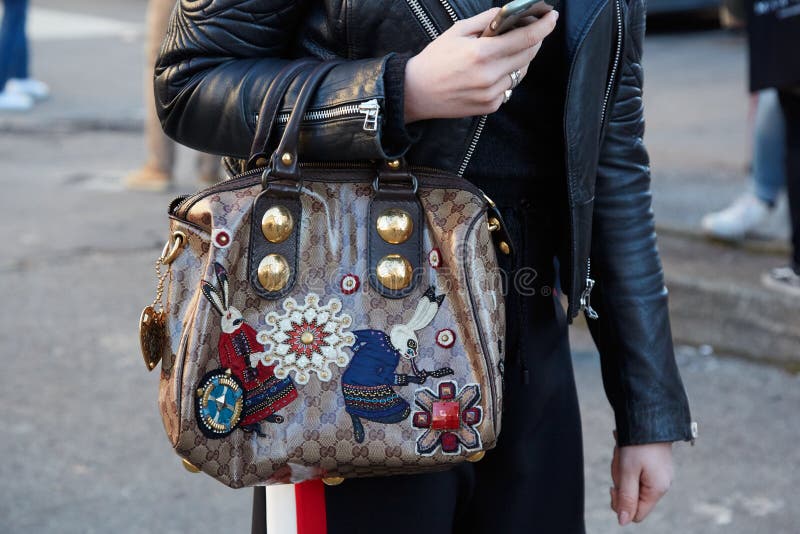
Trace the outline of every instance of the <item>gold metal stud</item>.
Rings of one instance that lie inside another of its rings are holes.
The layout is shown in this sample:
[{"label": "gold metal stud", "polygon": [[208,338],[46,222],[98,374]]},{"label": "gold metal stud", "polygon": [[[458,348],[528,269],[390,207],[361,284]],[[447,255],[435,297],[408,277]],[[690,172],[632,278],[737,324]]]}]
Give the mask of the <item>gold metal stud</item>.
[{"label": "gold metal stud", "polygon": [[501,227],[500,221],[496,218],[493,217],[488,219],[488,228],[490,232],[494,232],[499,230]]},{"label": "gold metal stud", "polygon": [[255,163],[257,167],[262,167],[266,166],[268,162],[266,158],[262,157],[257,158],[257,159]]},{"label": "gold metal stud", "polygon": [[388,167],[391,169],[395,170],[399,168],[400,168],[400,161],[399,159],[395,159],[387,162]]},{"label": "gold metal stud", "polygon": [[280,243],[286,240],[291,234],[294,224],[293,218],[290,211],[283,206],[275,205],[266,210],[262,218],[261,227],[264,237],[269,241],[273,243]]},{"label": "gold metal stud", "polygon": [[506,255],[509,255],[511,251],[508,243],[504,241],[501,241],[498,245],[499,248],[502,253]]},{"label": "gold metal stud", "polygon": [[474,453],[466,457],[466,460],[473,463],[481,461],[484,457],[486,453],[484,452],[486,451],[481,451]]},{"label": "gold metal stud", "polygon": [[378,281],[390,290],[400,290],[409,286],[412,280],[412,267],[409,261],[399,254],[389,254],[381,259],[377,264],[376,273]]},{"label": "gold metal stud", "polygon": [[337,486],[343,483],[345,479],[342,477],[326,477],[322,479],[322,480],[325,485],[332,486]]},{"label": "gold metal stud", "polygon": [[286,152],[282,154],[281,159],[282,163],[287,166],[292,164],[293,160],[293,157],[291,153],[287,152]]},{"label": "gold metal stud", "polygon": [[193,473],[199,473],[200,469],[196,466],[186,459],[182,459],[182,463],[185,469],[190,472]]},{"label": "gold metal stud", "polygon": [[306,331],[301,336],[301,342],[306,345],[313,343],[314,339],[314,335],[310,332]]},{"label": "gold metal stud", "polygon": [[290,274],[290,268],[288,262],[282,255],[273,253],[266,256],[260,263],[258,267],[257,273],[259,281],[263,288],[270,292],[278,291],[284,288],[288,282]]},{"label": "gold metal stud", "polygon": [[397,208],[389,208],[382,213],[377,219],[376,226],[378,234],[388,243],[393,244],[399,244],[408,240],[413,231],[413,220],[411,216],[407,211]]}]

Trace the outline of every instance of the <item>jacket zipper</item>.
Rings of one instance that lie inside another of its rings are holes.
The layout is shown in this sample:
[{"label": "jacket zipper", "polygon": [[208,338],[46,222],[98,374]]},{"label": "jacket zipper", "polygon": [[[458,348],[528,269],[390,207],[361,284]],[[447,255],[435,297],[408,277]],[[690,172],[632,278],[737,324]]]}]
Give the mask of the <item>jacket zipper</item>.
[{"label": "jacket zipper", "polygon": [[[432,19],[425,10],[419,0],[406,0],[412,12],[428,34],[431,40],[435,40],[440,34]],[[457,176],[463,176],[474,153],[487,120],[487,115],[482,115],[474,132],[466,152],[457,172]],[[459,21],[459,18],[454,9],[448,0],[438,0],[453,22]]]},{"label": "jacket zipper", "polygon": [[615,57],[604,98],[601,117],[601,128],[605,123],[607,110],[613,88],[619,68],[619,64],[622,51],[623,27],[623,23],[621,15],[621,11],[620,0],[615,0],[615,10],[617,21],[617,36]]},{"label": "jacket zipper", "polygon": [[[610,99],[619,69],[623,43],[623,22],[622,18],[620,0],[615,0],[615,12],[617,27],[617,34],[615,54],[614,60],[605,93],[601,115],[601,128],[604,128]],[[580,297],[580,306],[579,311],[584,311],[587,317],[594,320],[598,319],[599,315],[591,305],[591,292],[596,284],[595,280],[591,278],[591,258],[587,258],[586,268],[587,272],[585,281],[585,285]]]},{"label": "jacket zipper", "polygon": [[[363,131],[376,131],[378,127],[380,111],[380,105],[377,99],[372,99],[367,101],[359,103],[346,104],[324,109],[306,111],[303,117],[303,122],[316,122],[352,116],[352,117],[364,115]],[[283,112],[278,115],[277,120],[277,124],[284,125],[288,123],[291,112]]]}]

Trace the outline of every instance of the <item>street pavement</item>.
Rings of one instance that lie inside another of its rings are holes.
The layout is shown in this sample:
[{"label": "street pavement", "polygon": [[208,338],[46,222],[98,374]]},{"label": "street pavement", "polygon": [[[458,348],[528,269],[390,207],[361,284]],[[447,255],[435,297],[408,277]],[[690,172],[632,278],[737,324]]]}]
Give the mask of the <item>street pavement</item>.
[{"label": "street pavement", "polygon": [[[75,1],[35,1],[32,22],[34,73],[53,86],[55,96],[28,115],[0,115],[0,222],[7,243],[0,258],[0,292],[5,302],[0,330],[0,356],[5,375],[0,393],[0,443],[7,459],[0,466],[0,533],[188,532],[197,530],[247,532],[249,523],[250,492],[229,490],[206,476],[186,473],[167,443],[156,405],[158,376],[146,372],[138,351],[137,324],[141,308],[152,300],[155,287],[153,264],[167,235],[166,208],[172,194],[129,194],[120,187],[121,176],[142,162],[140,85],[142,0]],[[647,523],[626,530],[649,533],[795,534],[800,523],[796,485],[800,477],[799,377],[782,370],[714,354],[710,346],[679,346],[678,359],[701,433],[696,445],[676,444],[676,482]],[[653,157],[656,216],[691,228],[705,209],[723,205],[745,184],[747,97],[744,84],[744,55],[742,39],[720,31],[654,34],[647,41],[648,138]],[[584,329],[573,330],[574,360],[583,415],[586,469],[587,529],[590,534],[619,532],[607,504],[613,421],[602,391],[597,357]],[[177,193],[194,190],[192,155],[184,149],[179,156]],[[69,29],[83,24],[94,29],[90,36]],[[784,230],[776,220],[775,237]]]}]

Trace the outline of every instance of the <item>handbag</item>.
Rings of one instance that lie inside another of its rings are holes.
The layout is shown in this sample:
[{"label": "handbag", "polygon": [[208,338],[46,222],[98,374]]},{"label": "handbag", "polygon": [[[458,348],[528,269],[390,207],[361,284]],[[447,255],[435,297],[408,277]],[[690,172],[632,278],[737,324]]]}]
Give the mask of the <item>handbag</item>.
[{"label": "handbag", "polygon": [[[408,166],[401,160],[382,162],[297,162],[302,123],[317,86],[335,62],[327,61],[313,65],[292,64],[271,83],[260,114],[256,141],[266,143],[283,93],[295,77],[303,83],[278,145],[266,167],[255,168],[192,195],[174,200],[169,209],[170,236],[157,263],[159,286],[156,302],[143,311],[140,328],[143,355],[149,370],[161,363],[159,406],[167,436],[188,470],[201,471],[233,488],[321,479],[332,485],[347,478],[417,473],[443,469],[464,461],[477,461],[496,444],[500,430],[503,393],[504,284],[495,248],[508,255],[512,250],[496,207],[477,187],[460,177],[438,170]],[[260,160],[256,142],[250,159]]]}]

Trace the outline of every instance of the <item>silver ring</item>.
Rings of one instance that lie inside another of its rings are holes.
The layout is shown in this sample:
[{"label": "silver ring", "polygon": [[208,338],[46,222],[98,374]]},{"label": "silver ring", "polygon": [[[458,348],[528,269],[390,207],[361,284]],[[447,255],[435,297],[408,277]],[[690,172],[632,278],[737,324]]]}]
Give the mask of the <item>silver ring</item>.
[{"label": "silver ring", "polygon": [[512,84],[510,89],[512,90],[516,88],[519,84],[521,80],[521,69],[517,69],[510,73],[509,72],[510,79],[511,77]]},{"label": "silver ring", "polygon": [[505,89],[503,104],[509,101],[511,97],[513,91],[510,89],[506,90]]}]

